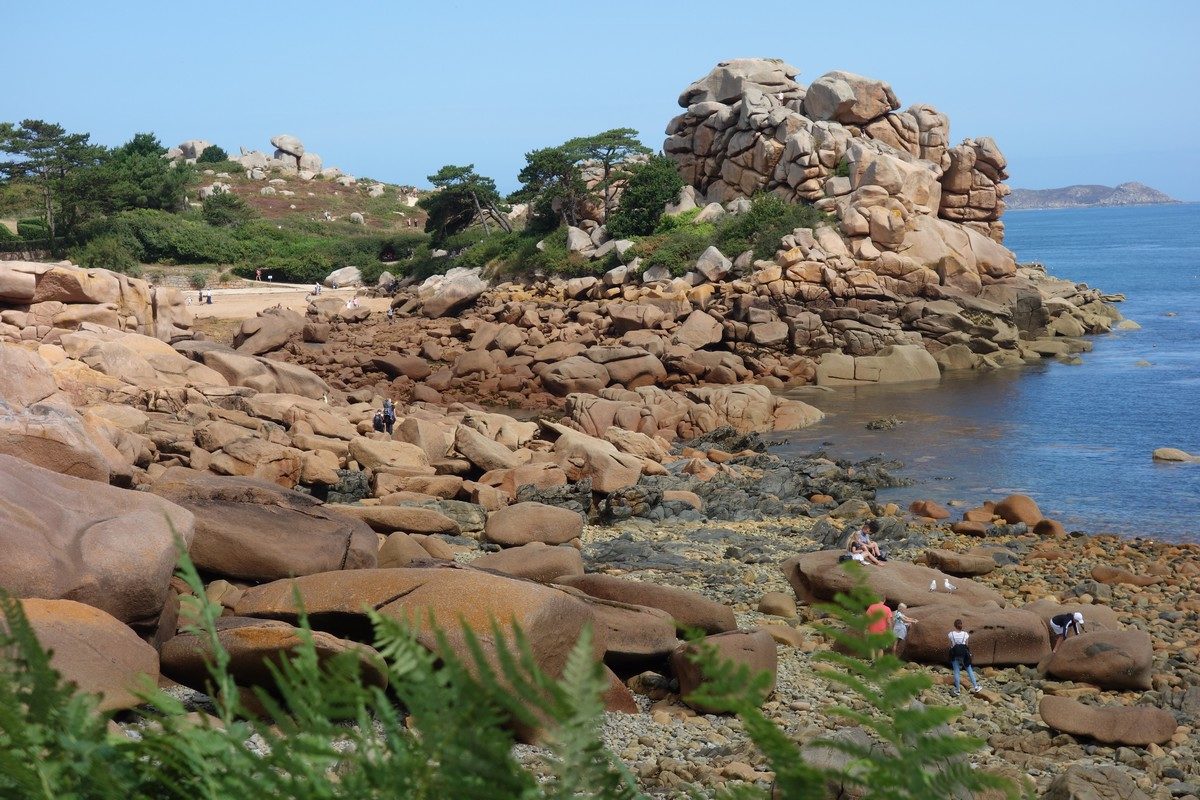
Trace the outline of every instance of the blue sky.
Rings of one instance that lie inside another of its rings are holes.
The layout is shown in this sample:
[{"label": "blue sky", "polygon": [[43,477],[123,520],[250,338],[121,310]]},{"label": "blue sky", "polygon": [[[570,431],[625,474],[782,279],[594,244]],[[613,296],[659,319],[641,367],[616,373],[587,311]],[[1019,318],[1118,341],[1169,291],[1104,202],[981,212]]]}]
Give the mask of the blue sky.
[{"label": "blue sky", "polygon": [[611,0],[601,3],[537,2],[310,2],[102,3],[49,1],[10,3],[0,14],[7,34],[0,50],[0,120],[46,118],[112,146],[148,129],[169,146],[188,138],[207,138],[234,152],[240,146],[267,150],[271,134],[295,133],[329,164],[361,176],[417,185],[444,163],[472,163],[511,190],[525,151],[620,125],[637,128],[648,145],[658,148],[680,91],[722,59],[749,56],[781,57],[798,67],[803,84],[834,68],[889,80],[903,105],[930,103],[950,116],[952,139],[991,134],[1009,158],[1012,185],[1033,188],[1140,180],[1182,199],[1200,200],[1200,106],[1195,85],[1200,79],[1200,2],[1092,2],[1081,12],[1075,4],[1049,2],[801,3],[668,2]]}]

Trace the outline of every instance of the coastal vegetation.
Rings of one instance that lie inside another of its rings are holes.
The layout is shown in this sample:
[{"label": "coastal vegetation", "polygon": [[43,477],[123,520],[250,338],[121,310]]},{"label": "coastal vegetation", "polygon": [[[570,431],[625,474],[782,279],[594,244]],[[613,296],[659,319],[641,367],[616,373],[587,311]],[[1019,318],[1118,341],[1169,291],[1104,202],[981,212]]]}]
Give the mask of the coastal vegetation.
[{"label": "coastal vegetation", "polygon": [[[710,245],[733,255],[752,249],[756,258],[771,257],[781,237],[797,227],[811,227],[825,218],[809,205],[790,203],[768,194],[754,199],[750,213],[715,221],[696,219],[698,211],[664,216],[663,208],[676,199],[684,185],[671,159],[651,153],[631,128],[617,128],[527,152],[518,190],[503,198],[493,178],[476,173],[473,165],[446,165],[427,178],[434,190],[421,196],[416,209],[401,208],[392,192],[377,198],[352,190],[357,202],[330,219],[303,209],[281,211],[263,204],[253,181],[241,177],[246,170],[215,144],[204,149],[193,165],[166,158],[167,150],[152,133],[139,133],[112,150],[92,143],[89,133],[71,134],[57,124],[26,120],[0,126],[0,218],[16,219],[16,233],[0,224],[0,247],[44,249],[82,264],[139,276],[147,265],[192,265],[251,278],[261,271],[279,281],[309,283],[347,265],[358,266],[369,283],[386,270],[395,276],[425,277],[456,266],[481,267],[500,275],[597,275],[639,257],[641,269],[659,266],[681,276]],[[595,259],[569,249],[566,228],[597,218],[607,221],[608,234],[633,245]],[[210,172],[231,188],[195,200]],[[372,225],[356,224],[348,217],[351,206],[372,220]]]}]

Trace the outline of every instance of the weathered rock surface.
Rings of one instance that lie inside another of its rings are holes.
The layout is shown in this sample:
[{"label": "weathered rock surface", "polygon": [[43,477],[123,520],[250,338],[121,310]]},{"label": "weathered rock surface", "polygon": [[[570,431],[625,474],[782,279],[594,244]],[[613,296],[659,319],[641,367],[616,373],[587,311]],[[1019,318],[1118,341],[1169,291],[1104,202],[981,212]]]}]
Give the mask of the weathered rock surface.
[{"label": "weathered rock surface", "polygon": [[81,691],[100,695],[99,710],[104,711],[132,708],[142,704],[139,693],[151,692],[156,688],[159,672],[159,658],[153,647],[141,640],[133,631],[111,615],[93,606],[66,599],[24,599],[21,606],[42,648],[52,651],[50,665],[67,680],[76,684]]},{"label": "weathered rock surface", "polygon": [[1105,631],[1101,630],[1068,637],[1038,669],[1058,679],[1089,683],[1107,689],[1147,690],[1151,688],[1153,650],[1150,638],[1145,632],[1137,630]]},{"label": "weathered rock surface", "polygon": [[271,483],[250,478],[224,477],[182,468],[170,468],[153,483],[152,492],[193,513],[196,523],[190,556],[200,570],[239,580],[266,581],[333,570],[375,567],[378,544],[376,534],[362,521],[331,512],[311,496],[288,490]]},{"label": "weathered rock surface", "polygon": [[101,609],[126,624],[154,624],[168,599],[169,584],[177,561],[176,536],[186,548],[193,541],[194,515],[177,505],[149,494],[131,492],[100,483],[58,474],[5,454],[0,456],[0,521],[0,585],[18,598],[71,599]]},{"label": "weathered rock surface", "polygon": [[535,542],[547,544],[564,544],[582,535],[584,518],[574,511],[536,502],[521,502],[489,513],[484,532],[486,540],[507,547],[515,547]]},{"label": "weathered rock surface", "polygon": [[1050,653],[1050,642],[1045,625],[1037,614],[1017,609],[994,609],[982,610],[939,605],[910,609],[910,616],[917,620],[917,624],[910,627],[902,655],[908,660],[947,665],[949,644],[947,635],[956,619],[962,619],[964,628],[970,633],[969,645],[974,663],[981,666],[996,665],[1036,665]]},{"label": "weathered rock surface", "polygon": [[711,634],[736,630],[737,623],[731,608],[689,590],[606,575],[597,574],[579,575],[572,577],[564,575],[554,582],[576,588],[593,597],[660,609],[670,614],[679,629],[696,629]]},{"label": "weathered rock surface", "polygon": [[1116,706],[1102,707],[1086,705],[1068,697],[1044,695],[1039,704],[1039,713],[1045,724],[1057,731],[1106,743],[1136,746],[1167,743],[1175,733],[1177,725],[1174,715],[1162,709],[1148,706]]},{"label": "weathered rock surface", "polygon": [[[765,672],[771,676],[770,684],[761,700],[765,701],[774,690],[778,666],[778,660],[775,642],[768,633],[760,630],[751,632],[741,631],[732,631],[705,637],[701,643],[715,648],[719,658],[750,669],[753,674]],[[703,712],[713,711],[704,702],[691,694],[706,683],[706,674],[690,657],[696,653],[696,644],[685,644],[678,647],[671,655],[671,669],[679,680],[681,697],[690,705]]]},{"label": "weathered rock surface", "polygon": [[[998,592],[966,578],[956,578],[951,582],[956,588],[952,593],[943,587],[948,575],[935,569],[896,561],[889,561],[880,566],[868,565],[862,568],[868,587],[891,606],[903,602],[914,609],[923,606],[947,606],[955,608],[1002,608],[1006,602]],[[796,556],[784,562],[782,569],[798,598],[805,602],[832,600],[838,592],[848,591],[854,582],[838,561],[845,550],[824,550]],[[936,584],[936,590],[931,591],[930,584]]]}]

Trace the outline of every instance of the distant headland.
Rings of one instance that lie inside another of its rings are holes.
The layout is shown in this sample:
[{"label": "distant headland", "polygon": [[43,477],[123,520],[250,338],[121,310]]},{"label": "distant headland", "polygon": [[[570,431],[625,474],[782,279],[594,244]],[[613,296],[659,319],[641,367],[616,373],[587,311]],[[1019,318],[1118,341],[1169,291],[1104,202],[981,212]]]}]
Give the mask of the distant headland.
[{"label": "distant headland", "polygon": [[1016,210],[1122,206],[1133,205],[1170,204],[1182,202],[1139,182],[1126,182],[1114,187],[1099,185],[1075,185],[1064,187],[1038,190],[1014,188],[1006,200],[1007,208]]}]

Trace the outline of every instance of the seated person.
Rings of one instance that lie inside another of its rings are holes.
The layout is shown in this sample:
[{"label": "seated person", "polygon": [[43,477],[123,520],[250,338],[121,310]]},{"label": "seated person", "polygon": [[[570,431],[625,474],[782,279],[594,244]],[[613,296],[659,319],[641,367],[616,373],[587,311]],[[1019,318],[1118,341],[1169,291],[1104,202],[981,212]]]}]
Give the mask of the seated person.
[{"label": "seated person", "polygon": [[864,564],[868,563],[876,565],[882,565],[882,562],[872,554],[869,550],[856,540],[852,539],[849,548],[849,552],[852,559]]},{"label": "seated person", "polygon": [[850,539],[850,545],[857,544],[879,561],[886,560],[880,549],[878,544],[871,538],[871,534],[878,531],[877,521],[873,520],[866,524],[852,535]]}]

